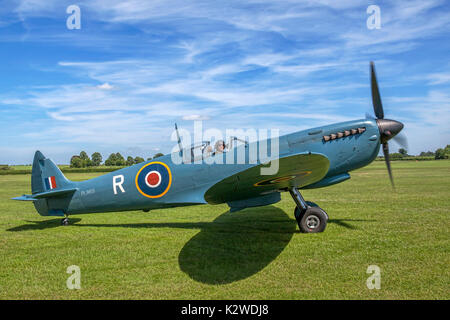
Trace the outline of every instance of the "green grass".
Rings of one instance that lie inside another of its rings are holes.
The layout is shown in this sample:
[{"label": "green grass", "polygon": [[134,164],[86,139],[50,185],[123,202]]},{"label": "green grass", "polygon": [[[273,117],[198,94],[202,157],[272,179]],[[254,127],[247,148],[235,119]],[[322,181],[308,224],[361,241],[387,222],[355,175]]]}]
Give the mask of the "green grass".
[{"label": "green grass", "polygon": [[[329,213],[330,220],[325,232],[320,234],[300,234],[293,216],[294,203],[288,194],[283,194],[282,201],[274,205],[229,213],[226,205],[212,206],[208,205],[143,212],[129,212],[72,216],[73,225],[61,227],[58,219],[39,217],[30,203],[10,201],[11,197],[30,192],[30,175],[0,175],[0,299],[449,299],[450,227],[450,161],[428,161],[420,162],[398,161],[392,163],[398,192],[391,189],[384,163],[378,162],[352,173],[352,179],[332,187],[303,191],[305,198],[316,202]],[[81,290],[69,290],[66,286],[66,268],[71,265],[81,266]],[[381,268],[381,290],[370,290],[366,287],[367,267],[374,264]],[[68,179],[79,180],[91,178],[99,174],[69,173]]]}]

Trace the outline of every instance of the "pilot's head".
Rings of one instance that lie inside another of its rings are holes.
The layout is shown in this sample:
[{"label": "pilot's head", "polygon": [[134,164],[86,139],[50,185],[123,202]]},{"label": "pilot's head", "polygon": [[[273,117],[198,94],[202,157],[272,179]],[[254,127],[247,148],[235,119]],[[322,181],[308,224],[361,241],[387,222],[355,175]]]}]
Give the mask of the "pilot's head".
[{"label": "pilot's head", "polygon": [[224,152],[225,146],[225,144],[223,140],[218,140],[215,144],[215,148],[216,152],[220,153]]}]

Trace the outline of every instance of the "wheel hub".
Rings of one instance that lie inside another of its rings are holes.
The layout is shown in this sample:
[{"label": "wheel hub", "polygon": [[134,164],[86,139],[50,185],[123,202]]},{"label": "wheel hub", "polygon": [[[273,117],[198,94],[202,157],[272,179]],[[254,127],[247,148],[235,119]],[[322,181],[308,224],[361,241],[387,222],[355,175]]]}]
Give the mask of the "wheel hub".
[{"label": "wheel hub", "polygon": [[320,224],[320,220],[317,216],[311,215],[306,218],[306,224],[308,228],[313,229],[317,228]]}]

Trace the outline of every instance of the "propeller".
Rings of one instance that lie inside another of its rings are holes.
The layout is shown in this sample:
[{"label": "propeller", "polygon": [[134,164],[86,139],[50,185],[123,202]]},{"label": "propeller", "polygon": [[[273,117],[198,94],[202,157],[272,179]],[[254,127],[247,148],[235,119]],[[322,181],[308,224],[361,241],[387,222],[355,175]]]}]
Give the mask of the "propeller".
[{"label": "propeller", "polygon": [[372,60],[370,64],[371,72],[371,84],[372,100],[375,116],[379,119],[384,119],[384,113],[382,104],[379,90],[375,71],[375,67],[373,62]]},{"label": "propeller", "polygon": [[408,142],[405,134],[401,133],[400,133],[394,137],[393,140],[400,146],[406,150],[408,150]]},{"label": "propeller", "polygon": [[372,61],[370,64],[371,80],[371,85],[372,101],[377,124],[379,128],[380,134],[380,138],[382,146],[383,153],[392,187],[395,188],[394,183],[390,161],[389,154],[389,148],[388,141],[396,136],[396,142],[402,145],[407,145],[406,137],[402,135],[397,137],[397,135],[404,127],[402,123],[397,121],[388,119],[384,119],[384,112],[383,108],[376,75],[374,63]]}]

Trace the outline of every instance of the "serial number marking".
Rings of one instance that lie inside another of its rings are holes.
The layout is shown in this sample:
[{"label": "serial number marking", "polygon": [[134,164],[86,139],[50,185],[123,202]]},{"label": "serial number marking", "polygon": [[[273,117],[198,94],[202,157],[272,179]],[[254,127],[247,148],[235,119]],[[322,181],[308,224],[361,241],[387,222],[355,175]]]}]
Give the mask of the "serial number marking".
[{"label": "serial number marking", "polygon": [[96,192],[94,188],[90,189],[81,191],[81,196],[86,196],[92,194],[94,194]]}]

